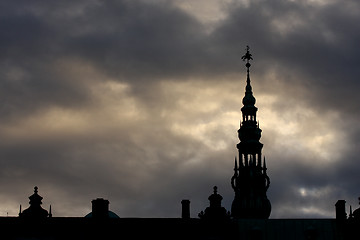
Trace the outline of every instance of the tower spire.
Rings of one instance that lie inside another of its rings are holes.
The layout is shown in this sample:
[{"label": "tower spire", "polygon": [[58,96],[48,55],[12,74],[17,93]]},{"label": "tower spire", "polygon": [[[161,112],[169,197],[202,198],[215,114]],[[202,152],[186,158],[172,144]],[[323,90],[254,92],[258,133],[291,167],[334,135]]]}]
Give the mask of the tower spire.
[{"label": "tower spire", "polygon": [[[247,69],[247,75],[245,91],[245,95],[243,99],[243,102],[244,106],[255,106],[256,99],[255,98],[253,95],[252,88],[250,81],[250,66],[251,68],[250,60],[253,60],[252,55],[249,50],[250,50],[250,47],[248,45],[246,48],[246,53],[240,58],[244,61],[246,61],[246,63],[245,65]],[[243,120],[244,122],[244,119]]]},{"label": "tower spire", "polygon": [[[240,167],[234,174],[231,179],[231,185],[235,193],[235,197],[232,204],[231,213],[232,217],[237,218],[260,218],[265,219],[269,217],[271,210],[271,205],[266,195],[266,192],[270,184],[270,180],[266,173],[266,163],[264,158],[263,168],[261,167],[262,151],[263,144],[260,141],[262,131],[259,126],[258,122],[256,118],[257,108],[255,105],[256,100],[253,94],[250,82],[250,60],[253,60],[249,46],[247,46],[245,55],[241,59],[246,62],[247,75],[245,91],[245,95],[242,101],[243,105],[241,109],[242,115],[242,121],[238,132],[238,136],[240,141],[237,145]],[[235,167],[237,167],[237,162],[235,162]],[[244,160],[244,165],[241,164]]]}]

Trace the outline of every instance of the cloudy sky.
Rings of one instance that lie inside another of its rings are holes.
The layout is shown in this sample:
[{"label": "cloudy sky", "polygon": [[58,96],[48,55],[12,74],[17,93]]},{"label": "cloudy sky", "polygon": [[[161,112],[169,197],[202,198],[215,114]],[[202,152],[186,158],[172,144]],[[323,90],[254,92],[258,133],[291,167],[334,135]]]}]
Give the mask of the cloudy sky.
[{"label": "cloudy sky", "polygon": [[271,184],[267,194],[272,204],[272,218],[335,217],[334,203],[339,199],[346,199],[347,205],[357,209],[359,192],[360,116],[360,60],[360,3],[356,0],[304,0],[300,1],[280,0],[142,0],[24,1],[2,0],[0,7],[0,216],[17,216],[20,203],[25,209],[34,186],[38,186],[45,210],[51,203],[54,216],[83,216],[91,211],[91,200],[100,197],[110,200],[110,209],[122,217],[179,217],[181,213],[181,199],[190,199],[192,218],[208,205],[208,197],[216,184],[223,197],[223,206],[229,210],[234,196],[230,183],[238,140],[237,135],[245,87],[246,69],[242,60],[246,45],[250,45],[252,56],[251,79],[262,133],[263,153],[266,157]]}]

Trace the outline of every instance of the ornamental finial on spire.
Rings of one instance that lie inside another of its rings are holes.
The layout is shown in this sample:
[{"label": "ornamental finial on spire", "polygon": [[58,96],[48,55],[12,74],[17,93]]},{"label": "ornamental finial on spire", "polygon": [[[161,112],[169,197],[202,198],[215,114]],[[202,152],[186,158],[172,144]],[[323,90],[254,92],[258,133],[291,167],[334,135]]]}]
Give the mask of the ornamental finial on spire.
[{"label": "ornamental finial on spire", "polygon": [[249,62],[251,60],[253,60],[252,55],[252,53],[251,55],[249,51],[250,47],[248,45],[246,48],[246,54],[244,56],[243,55],[241,59],[244,61],[247,60],[246,67],[249,68],[251,66]]},{"label": "ornamental finial on spire", "polygon": [[252,89],[250,83],[250,67],[251,65],[249,61],[252,60],[253,60],[252,55],[249,51],[250,47],[248,46],[246,46],[246,51],[245,55],[240,58],[244,61],[246,60],[246,64],[245,65],[247,68],[247,79],[246,92],[250,94],[251,93],[252,95]]}]

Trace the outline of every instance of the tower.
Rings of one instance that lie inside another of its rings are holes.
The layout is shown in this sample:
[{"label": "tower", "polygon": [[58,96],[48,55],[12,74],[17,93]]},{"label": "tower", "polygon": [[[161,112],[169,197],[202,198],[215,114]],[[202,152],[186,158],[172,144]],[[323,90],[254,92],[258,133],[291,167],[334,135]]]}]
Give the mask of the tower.
[{"label": "tower", "polygon": [[247,76],[245,92],[245,95],[242,101],[243,105],[241,109],[242,115],[242,120],[240,123],[240,128],[238,131],[238,136],[240,141],[237,145],[239,155],[238,160],[235,157],[235,163],[234,174],[231,180],[231,185],[234,190],[235,194],[231,209],[231,216],[234,218],[255,218],[266,219],[270,216],[271,206],[266,194],[268,188],[270,184],[270,180],[267,174],[266,169],[265,156],[262,163],[262,149],[263,145],[260,141],[262,131],[256,118],[257,108],[255,105],[256,100],[253,94],[250,82],[250,60],[253,60],[252,56],[249,51],[249,47],[247,45],[247,53],[241,58],[245,61],[246,59]]},{"label": "tower", "polygon": [[226,211],[226,209],[220,205],[223,198],[217,191],[217,187],[215,185],[213,194],[209,196],[208,200],[210,201],[210,206],[205,209],[205,212],[201,211],[198,215],[200,219],[213,220],[226,220],[230,219],[230,213]]},{"label": "tower", "polygon": [[[43,198],[38,194],[38,188],[36,185],[34,188],[34,194],[29,197],[30,201],[29,204],[30,204],[29,208],[28,208],[21,212],[21,206],[20,204],[20,209],[19,216],[25,218],[39,219],[49,217],[49,212],[41,207],[42,201]],[[52,217],[51,210],[51,206],[50,208],[50,213]]]}]

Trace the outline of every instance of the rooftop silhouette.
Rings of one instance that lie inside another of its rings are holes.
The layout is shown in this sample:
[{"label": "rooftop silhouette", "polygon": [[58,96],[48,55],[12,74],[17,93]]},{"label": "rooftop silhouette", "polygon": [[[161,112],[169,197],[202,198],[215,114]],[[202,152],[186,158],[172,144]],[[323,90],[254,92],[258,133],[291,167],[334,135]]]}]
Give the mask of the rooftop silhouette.
[{"label": "rooftop silhouette", "polygon": [[46,210],[41,207],[42,201],[43,198],[38,194],[38,188],[36,185],[34,188],[34,194],[29,197],[30,200],[29,204],[30,204],[29,208],[28,208],[23,211],[21,211],[21,207],[20,205],[19,217],[26,218],[39,219],[49,217],[51,217],[51,205],[50,208],[50,213]]},{"label": "rooftop silhouette", "polygon": [[230,219],[230,212],[228,212],[225,208],[221,206],[221,202],[223,198],[220,194],[217,193],[217,188],[215,185],[213,188],[213,194],[209,196],[210,206],[205,209],[205,211],[201,211],[198,215],[200,219],[211,220],[226,220]]},{"label": "rooftop silhouette", "polygon": [[218,188],[214,185],[212,194],[208,197],[209,206],[198,214],[198,218],[190,218],[190,199],[181,200],[182,209],[180,218],[124,218],[109,210],[109,200],[102,198],[92,200],[92,211],[84,217],[66,217],[52,216],[51,205],[49,211],[41,207],[43,198],[38,194],[38,187],[34,186],[34,192],[29,198],[29,207],[22,211],[20,204],[19,217],[0,217],[1,234],[4,239],[106,239],[129,236],[133,239],[197,239],[280,239],[354,239],[359,238],[358,228],[360,227],[360,207],[353,211],[351,207],[349,217],[346,212],[346,200],[338,200],[335,206],[335,219],[269,219],[271,211],[271,204],[267,196],[267,191],[270,185],[270,179],[267,173],[267,165],[262,153],[263,145],[260,141],[262,131],[256,116],[258,109],[255,105],[256,100],[253,94],[250,78],[250,62],[253,58],[248,45],[245,54],[242,58],[246,62],[245,66],[247,70],[245,92],[242,102],[242,118],[238,132],[240,142],[236,145],[239,157],[235,157],[234,170],[230,183],[235,195],[231,206],[231,213],[222,206],[223,197],[218,193]]}]

